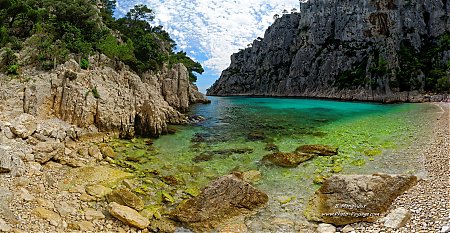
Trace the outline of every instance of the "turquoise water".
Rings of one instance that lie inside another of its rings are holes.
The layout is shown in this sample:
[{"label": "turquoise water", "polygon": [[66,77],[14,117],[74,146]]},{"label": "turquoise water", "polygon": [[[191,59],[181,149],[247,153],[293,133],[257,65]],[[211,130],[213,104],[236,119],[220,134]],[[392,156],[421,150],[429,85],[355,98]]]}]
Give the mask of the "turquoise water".
[{"label": "turquoise water", "polygon": [[[177,127],[178,131],[173,135],[166,135],[154,140],[152,145],[146,145],[145,139],[113,142],[113,147],[124,158],[126,166],[139,174],[143,184],[138,191],[145,193],[158,192],[162,190],[174,198],[160,208],[170,209],[183,200],[197,194],[199,190],[214,178],[235,171],[258,170],[263,177],[253,184],[266,192],[270,198],[268,212],[260,214],[261,221],[271,215],[284,216],[294,219],[299,217],[302,207],[309,197],[319,186],[320,179],[336,173],[350,174],[355,173],[371,174],[377,172],[422,174],[423,166],[418,159],[420,155],[417,150],[424,141],[422,135],[427,135],[427,121],[437,111],[432,105],[422,104],[397,104],[387,105],[372,103],[342,102],[321,100],[274,98],[219,97],[210,97],[212,103],[208,105],[197,105],[192,108],[190,114],[204,116],[206,120],[194,125]],[[290,152],[305,144],[324,144],[339,147],[339,154],[331,157],[318,157],[303,163],[295,168],[284,168],[260,162],[263,156],[272,153],[266,146],[277,146],[281,152]],[[159,205],[158,199],[148,200],[150,204]],[[279,206],[290,205],[290,212]],[[139,157],[138,163],[135,159],[126,159],[130,157]]]}]

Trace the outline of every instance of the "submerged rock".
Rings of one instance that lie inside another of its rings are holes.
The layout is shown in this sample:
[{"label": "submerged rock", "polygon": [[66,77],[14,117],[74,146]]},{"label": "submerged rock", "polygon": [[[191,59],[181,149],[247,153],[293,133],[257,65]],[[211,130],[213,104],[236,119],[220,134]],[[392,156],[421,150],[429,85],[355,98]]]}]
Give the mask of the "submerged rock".
[{"label": "submerged rock", "polygon": [[335,175],[325,180],[321,188],[316,191],[305,210],[305,215],[308,220],[329,223],[336,225],[344,225],[363,221],[372,222],[380,218],[387,211],[394,199],[413,186],[417,183],[417,177],[408,175],[398,175],[374,174],[372,175]]},{"label": "submerged rock", "polygon": [[196,162],[208,161],[214,158],[214,156],[222,157],[226,157],[230,156],[234,154],[246,154],[253,153],[254,150],[251,148],[233,148],[231,149],[226,149],[216,150],[204,152],[197,156],[193,158],[193,161]]},{"label": "submerged rock", "polygon": [[249,139],[247,140],[254,141],[260,141],[266,139],[266,137],[264,133],[260,132],[252,132],[250,133],[249,133],[247,137]]},{"label": "submerged rock", "polygon": [[331,146],[327,145],[302,145],[296,149],[296,152],[306,153],[311,154],[313,154],[321,156],[328,156],[337,155],[338,153],[338,148],[336,147]]},{"label": "submerged rock", "polygon": [[306,161],[314,157],[315,156],[314,154],[298,153],[293,153],[275,152],[275,153],[264,156],[262,160],[263,162],[268,161],[276,165],[284,167],[296,167],[301,163]]},{"label": "submerged rock", "polygon": [[268,201],[268,196],[264,193],[255,188],[248,183],[240,179],[233,175],[227,175],[216,180],[206,187],[199,196],[194,197],[179,205],[175,211],[171,215],[177,220],[196,230],[203,231],[207,231],[213,229],[221,222],[231,217],[248,213],[253,210],[263,207]]},{"label": "submerged rock", "polygon": [[146,218],[141,215],[135,210],[131,208],[126,206],[120,205],[114,202],[113,202],[109,204],[108,209],[111,215],[123,222],[131,226],[135,227],[139,229],[144,229],[148,227],[150,223],[150,221]]}]

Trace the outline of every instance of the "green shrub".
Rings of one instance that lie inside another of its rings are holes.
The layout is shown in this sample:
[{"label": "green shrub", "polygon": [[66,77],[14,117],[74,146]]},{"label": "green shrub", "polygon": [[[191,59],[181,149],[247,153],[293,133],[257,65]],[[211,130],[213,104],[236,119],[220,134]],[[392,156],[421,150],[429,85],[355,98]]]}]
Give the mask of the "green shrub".
[{"label": "green shrub", "polygon": [[100,97],[100,95],[96,87],[94,87],[91,91],[94,97],[94,98],[99,99]]},{"label": "green shrub", "polygon": [[87,69],[88,69],[90,65],[88,60],[83,58],[82,60],[81,58],[80,65],[81,68],[86,70]]},{"label": "green shrub", "polygon": [[7,48],[3,57],[2,61],[3,65],[8,66],[10,66],[16,64],[18,60],[17,56],[15,54],[11,49]]},{"label": "green shrub", "polygon": [[7,73],[7,74],[14,75],[18,75],[19,73],[19,65],[16,64],[8,66]]}]

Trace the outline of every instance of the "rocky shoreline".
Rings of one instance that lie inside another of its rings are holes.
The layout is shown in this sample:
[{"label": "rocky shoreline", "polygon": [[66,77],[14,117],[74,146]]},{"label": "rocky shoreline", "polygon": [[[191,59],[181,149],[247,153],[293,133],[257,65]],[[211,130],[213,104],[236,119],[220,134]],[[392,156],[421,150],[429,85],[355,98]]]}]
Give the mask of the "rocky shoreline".
[{"label": "rocky shoreline", "polygon": [[[114,151],[105,143],[118,134],[109,135],[71,125],[57,119],[45,119],[33,120],[33,115],[21,114],[15,117],[14,111],[3,111],[14,109],[12,105],[3,105],[1,122],[10,122],[1,124],[0,139],[1,166],[0,185],[0,231],[13,232],[175,232],[179,225],[169,218],[161,217],[158,212],[142,211],[137,219],[126,220],[136,212],[125,206],[132,206],[133,209],[142,210],[140,203],[135,194],[123,191],[119,199],[114,199],[109,193],[133,188],[132,175],[113,164]],[[397,229],[386,227],[381,219],[373,223],[357,223],[336,227],[324,224],[319,225],[311,224],[304,228],[305,232],[393,232],[448,232],[449,223],[448,188],[449,171],[448,166],[449,131],[448,124],[450,107],[448,103],[435,103],[443,109],[435,122],[433,118],[429,123],[433,133],[429,138],[430,144],[421,151],[428,176],[395,200],[388,212],[404,207],[411,212],[411,218],[404,227]],[[219,232],[246,231],[250,230],[244,224],[232,225],[220,225]],[[248,183],[242,183],[234,178],[230,178],[236,187],[248,187]],[[186,212],[181,219],[189,217],[193,221],[192,210],[186,207]],[[202,206],[202,202],[194,201],[197,206]],[[65,140],[74,136],[78,140]],[[218,193],[217,189],[212,189],[211,193]],[[235,209],[236,203],[229,206]],[[254,206],[263,205],[263,201]],[[282,225],[290,223],[278,222]],[[217,202],[213,197],[212,202]],[[110,204],[123,201],[118,204]],[[144,219],[139,218],[144,215]]]}]

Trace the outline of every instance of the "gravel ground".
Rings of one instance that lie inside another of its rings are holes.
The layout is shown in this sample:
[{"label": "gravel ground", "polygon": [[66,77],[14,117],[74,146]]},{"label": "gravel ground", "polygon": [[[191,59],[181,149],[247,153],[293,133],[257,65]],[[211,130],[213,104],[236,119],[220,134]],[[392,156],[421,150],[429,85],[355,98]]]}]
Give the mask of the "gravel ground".
[{"label": "gravel ground", "polygon": [[391,207],[391,211],[399,207],[403,207],[411,211],[412,217],[405,226],[398,229],[392,229],[385,227],[381,221],[373,224],[365,223],[354,224],[350,225],[355,229],[355,232],[397,232],[406,233],[419,232],[423,233],[428,232],[450,232],[450,231],[441,231],[450,226],[450,166],[449,162],[450,154],[450,103],[436,103],[442,110],[438,113],[437,120],[430,125],[432,134],[428,145],[420,151],[423,163],[427,174],[426,178],[420,180],[418,184],[396,199]]}]

